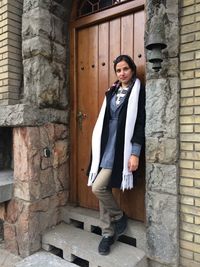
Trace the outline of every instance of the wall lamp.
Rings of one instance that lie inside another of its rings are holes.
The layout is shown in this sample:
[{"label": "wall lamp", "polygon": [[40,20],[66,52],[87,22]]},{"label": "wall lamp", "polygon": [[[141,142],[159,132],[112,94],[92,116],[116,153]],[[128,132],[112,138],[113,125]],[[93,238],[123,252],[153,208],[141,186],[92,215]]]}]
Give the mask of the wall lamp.
[{"label": "wall lamp", "polygon": [[150,23],[149,32],[147,39],[146,49],[150,50],[149,62],[153,63],[152,69],[153,68],[155,72],[158,72],[161,68],[161,62],[163,61],[162,56],[162,50],[167,47],[165,39],[165,35],[164,20],[162,12],[158,12],[157,14],[153,16]]}]

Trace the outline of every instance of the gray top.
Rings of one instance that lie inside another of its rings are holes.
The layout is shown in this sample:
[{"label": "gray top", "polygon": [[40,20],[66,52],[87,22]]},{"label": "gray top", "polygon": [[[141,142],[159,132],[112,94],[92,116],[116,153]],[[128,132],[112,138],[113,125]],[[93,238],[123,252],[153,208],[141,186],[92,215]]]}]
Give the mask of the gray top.
[{"label": "gray top", "polygon": [[[109,131],[109,135],[108,140],[104,153],[100,166],[102,168],[112,169],[113,163],[114,162],[115,148],[116,136],[118,119],[119,113],[121,109],[123,101],[124,101],[125,97],[120,97],[120,102],[118,96],[115,95],[117,94],[114,94],[111,100],[110,105],[110,112]],[[132,152],[133,155],[139,156],[140,154],[141,149],[141,145],[136,143],[133,143]],[[125,96],[127,92],[127,90],[124,91],[126,91],[124,95]]]}]

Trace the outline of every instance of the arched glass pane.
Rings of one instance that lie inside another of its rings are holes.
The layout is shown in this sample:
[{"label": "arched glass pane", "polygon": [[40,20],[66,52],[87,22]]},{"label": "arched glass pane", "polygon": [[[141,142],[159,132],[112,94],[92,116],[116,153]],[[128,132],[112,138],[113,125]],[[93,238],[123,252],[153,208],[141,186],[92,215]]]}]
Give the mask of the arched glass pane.
[{"label": "arched glass pane", "polygon": [[104,0],[100,1],[100,9],[106,8],[107,7],[112,6],[113,2],[112,0]]},{"label": "arched glass pane", "polygon": [[78,9],[78,17],[85,16],[83,15],[88,15],[99,11],[103,9],[108,8],[114,5],[119,4],[123,2],[129,1],[131,0],[83,0],[82,2],[81,0]]}]

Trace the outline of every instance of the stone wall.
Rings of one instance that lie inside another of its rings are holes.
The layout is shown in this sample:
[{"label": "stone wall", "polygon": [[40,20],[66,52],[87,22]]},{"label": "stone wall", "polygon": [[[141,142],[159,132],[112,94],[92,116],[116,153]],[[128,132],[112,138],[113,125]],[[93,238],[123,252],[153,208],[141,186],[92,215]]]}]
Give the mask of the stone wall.
[{"label": "stone wall", "polygon": [[181,87],[180,127],[180,211],[181,215],[180,230],[180,258],[181,266],[188,267],[195,267],[200,266],[200,129],[199,125],[200,121],[200,70],[199,72],[200,64],[200,0],[182,0],[181,19],[181,32],[180,65]]},{"label": "stone wall", "polygon": [[68,167],[68,131],[66,126],[61,124],[48,124],[38,127],[22,127],[14,129],[14,173],[15,184],[14,185],[14,194],[12,200],[7,204],[6,211],[6,215],[4,225],[4,231],[5,247],[15,254],[19,254],[24,257],[40,249],[41,247],[41,234],[50,227],[60,222],[60,207],[67,204],[68,196],[68,182],[69,178]]},{"label": "stone wall", "polygon": [[41,237],[43,232],[50,227],[60,222],[60,208],[68,202],[69,160],[68,161],[69,150],[68,101],[68,59],[67,54],[69,53],[67,27],[67,23],[69,18],[70,6],[71,1],[54,0],[23,0],[22,31],[23,86],[21,86],[21,96],[20,103],[16,105],[9,105],[5,107],[0,106],[0,126],[13,126],[14,185],[13,198],[6,206],[6,215],[4,225],[4,235],[6,248],[15,254],[19,254],[24,257],[33,253],[41,248]]},{"label": "stone wall", "polygon": [[20,89],[22,85],[22,68],[21,45],[21,21],[23,0],[0,0],[0,105],[8,105],[15,104],[19,102],[20,93]]},{"label": "stone wall", "polygon": [[23,22],[22,29],[22,46],[23,56],[24,78],[24,102],[41,107],[52,107],[60,109],[66,108],[68,104],[67,94],[66,91],[68,83],[67,78],[67,71],[66,67],[67,61],[67,49],[66,45],[67,39],[67,20],[69,9],[64,8],[62,3],[67,1],[39,1],[24,0]]},{"label": "stone wall", "polygon": [[[146,96],[146,198],[147,232],[147,245],[148,255],[150,259],[150,266],[154,267],[169,266],[179,266],[179,220],[178,197],[178,182],[179,174],[178,172],[179,126],[178,112],[179,108],[179,75],[178,71],[179,67],[179,22],[178,17],[179,11],[178,0],[170,0],[166,1],[146,1],[147,27],[147,34],[149,31],[149,26],[153,16],[156,14],[162,18],[165,28],[165,32],[167,48],[163,52],[164,60],[162,64],[162,70],[156,73],[151,69],[152,65],[149,62],[147,67]],[[147,55],[149,58],[149,51]]]}]

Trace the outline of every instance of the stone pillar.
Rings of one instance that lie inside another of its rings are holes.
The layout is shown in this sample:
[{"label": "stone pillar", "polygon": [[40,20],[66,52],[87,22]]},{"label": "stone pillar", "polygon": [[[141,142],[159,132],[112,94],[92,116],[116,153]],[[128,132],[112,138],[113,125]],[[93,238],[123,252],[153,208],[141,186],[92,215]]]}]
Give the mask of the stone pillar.
[{"label": "stone pillar", "polygon": [[[20,112],[16,115],[14,123],[11,121],[12,125],[16,127],[13,131],[14,143],[14,188],[13,197],[6,207],[6,215],[4,227],[4,234],[6,247],[11,251],[24,257],[29,255],[41,248],[41,237],[43,232],[50,227],[60,222],[60,207],[67,204],[68,196],[68,185],[69,177],[68,168],[69,164],[68,159],[68,146],[69,142],[68,129],[68,80],[67,55],[69,51],[67,44],[68,37],[67,30],[67,19],[69,20],[70,5],[72,1],[48,0],[23,0],[22,29],[22,45],[23,67],[24,79],[22,91],[22,103],[17,107]],[[15,113],[10,111],[9,116]]]},{"label": "stone pillar", "polygon": [[148,63],[147,70],[146,97],[146,200],[147,222],[147,249],[150,260],[149,266],[155,267],[168,266],[179,266],[179,242],[178,237],[179,229],[178,188],[178,147],[179,139],[178,141],[179,131],[178,127],[179,119],[178,113],[179,105],[179,96],[178,57],[179,45],[178,4],[178,0],[170,0],[164,1],[147,1],[147,33],[152,16],[154,16],[155,4],[164,11],[163,16],[163,22],[165,26],[165,34],[167,43],[167,47],[164,51],[164,60],[162,64],[162,70],[158,73],[153,72],[151,63]]},{"label": "stone pillar", "polygon": [[60,212],[59,208],[66,204],[68,199],[68,181],[69,177],[68,170],[68,131],[65,125],[59,124],[48,124],[38,127],[27,127],[15,128],[13,133],[14,139],[14,192],[12,200],[7,204],[6,215],[4,226],[4,235],[6,248],[15,254],[19,254],[24,257],[40,249],[41,247],[41,234],[50,227],[57,224],[60,220]]},{"label": "stone pillar", "polygon": [[41,108],[50,107],[61,109],[66,108],[68,103],[67,98],[67,88],[68,82],[67,75],[68,71],[66,66],[67,60],[67,52],[68,50],[66,45],[67,41],[67,17],[68,13],[70,10],[69,6],[71,1],[59,1],[47,0],[43,1],[37,0],[24,0],[24,10],[22,20],[22,49],[24,73],[24,103],[35,104]]}]

